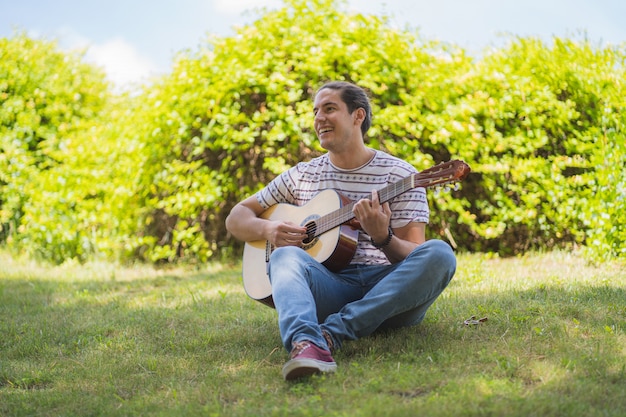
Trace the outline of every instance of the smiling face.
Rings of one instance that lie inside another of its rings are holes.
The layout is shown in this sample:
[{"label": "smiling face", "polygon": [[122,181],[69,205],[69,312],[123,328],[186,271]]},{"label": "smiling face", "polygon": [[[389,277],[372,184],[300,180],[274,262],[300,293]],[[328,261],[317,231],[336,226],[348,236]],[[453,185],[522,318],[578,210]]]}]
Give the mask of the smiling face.
[{"label": "smiling face", "polygon": [[363,144],[363,138],[360,127],[364,117],[364,110],[360,108],[350,113],[346,104],[341,98],[341,94],[339,90],[328,88],[324,88],[317,93],[314,102],[314,127],[317,135],[323,148],[331,152],[340,154],[341,153],[348,152],[358,146]]}]

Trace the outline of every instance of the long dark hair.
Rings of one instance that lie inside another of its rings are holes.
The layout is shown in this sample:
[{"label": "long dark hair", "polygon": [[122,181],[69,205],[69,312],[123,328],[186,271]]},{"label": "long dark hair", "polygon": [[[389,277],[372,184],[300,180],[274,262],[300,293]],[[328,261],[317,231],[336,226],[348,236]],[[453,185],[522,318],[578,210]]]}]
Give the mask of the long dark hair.
[{"label": "long dark hair", "polygon": [[367,94],[364,89],[352,83],[341,81],[333,81],[325,84],[317,90],[318,92],[324,89],[331,89],[339,91],[341,100],[346,104],[349,112],[351,115],[357,108],[363,108],[365,112],[365,118],[361,125],[361,131],[364,137],[371,126],[372,114],[371,106]]}]

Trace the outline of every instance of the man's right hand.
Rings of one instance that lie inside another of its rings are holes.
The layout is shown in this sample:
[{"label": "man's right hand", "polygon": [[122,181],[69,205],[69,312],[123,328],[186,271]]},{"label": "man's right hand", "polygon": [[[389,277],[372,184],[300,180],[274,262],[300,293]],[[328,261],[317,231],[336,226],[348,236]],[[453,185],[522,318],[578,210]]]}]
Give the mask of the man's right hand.
[{"label": "man's right hand", "polygon": [[275,221],[270,221],[268,225],[269,226],[266,233],[268,241],[275,247],[290,246],[295,246],[302,247],[304,239],[307,239],[306,227],[297,225],[291,222]]}]

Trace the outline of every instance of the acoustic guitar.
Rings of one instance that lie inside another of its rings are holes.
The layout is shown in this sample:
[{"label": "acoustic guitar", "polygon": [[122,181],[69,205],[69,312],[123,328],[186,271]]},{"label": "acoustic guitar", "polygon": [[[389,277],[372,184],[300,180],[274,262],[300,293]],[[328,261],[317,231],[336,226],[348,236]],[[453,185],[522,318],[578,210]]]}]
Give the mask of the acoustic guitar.
[{"label": "acoustic guitar", "polygon": [[[261,214],[262,219],[289,221],[306,227],[308,237],[304,241],[303,248],[316,260],[324,265],[332,271],[339,271],[348,265],[356,250],[359,230],[355,227],[353,209],[354,203],[334,190],[328,189],[320,192],[305,205],[299,206],[283,203],[274,205]],[[270,256],[275,247],[265,240],[246,242],[244,246],[242,271],[244,288],[249,297],[271,307],[274,307],[271,286],[268,273]],[[462,160],[452,160],[411,175],[378,190],[379,199],[382,204],[414,188],[439,186],[463,180],[470,173],[470,167]]]}]

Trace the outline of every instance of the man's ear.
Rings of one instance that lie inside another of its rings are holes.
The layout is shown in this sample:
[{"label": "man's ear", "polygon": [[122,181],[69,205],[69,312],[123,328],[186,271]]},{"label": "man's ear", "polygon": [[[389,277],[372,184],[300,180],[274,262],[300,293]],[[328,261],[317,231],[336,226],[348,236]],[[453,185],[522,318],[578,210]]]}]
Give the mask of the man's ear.
[{"label": "man's ear", "polygon": [[359,108],[357,108],[353,113],[355,122],[359,124],[360,125],[365,119],[366,113],[365,115],[365,110],[361,107]]}]

